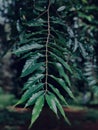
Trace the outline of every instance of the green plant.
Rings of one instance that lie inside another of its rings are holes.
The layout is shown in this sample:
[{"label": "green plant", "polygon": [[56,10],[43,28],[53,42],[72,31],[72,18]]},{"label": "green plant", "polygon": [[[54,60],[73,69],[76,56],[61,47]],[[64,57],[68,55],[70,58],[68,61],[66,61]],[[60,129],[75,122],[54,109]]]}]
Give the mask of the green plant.
[{"label": "green plant", "polygon": [[[95,34],[97,32],[96,28],[97,24],[97,19],[94,23],[94,15],[91,10],[97,10],[96,6],[92,6],[92,8],[88,7],[89,1],[85,0],[78,1],[68,0],[70,1],[46,0],[47,1],[41,0],[35,1],[29,0],[25,0],[20,8],[20,14],[19,18],[17,22],[17,28],[19,36],[14,53],[18,56],[22,58],[26,61],[22,71],[21,78],[26,79],[26,83],[24,84],[22,97],[16,105],[23,103],[25,107],[32,106],[33,110],[32,113],[31,126],[35,121],[38,117],[45,103],[47,103],[52,111],[58,116],[58,110],[61,114],[66,120],[69,123],[68,119],[67,119],[63,110],[62,105],[68,105],[67,102],[68,95],[74,99],[72,91],[78,80],[81,80],[82,82],[86,81],[86,89],[93,81],[94,83],[91,87],[93,88],[97,82],[96,78],[96,83],[94,82],[95,78],[94,68],[87,64],[89,58],[93,59],[90,63],[96,65],[96,57],[93,58],[95,52],[94,47],[96,43]],[[89,75],[87,75],[88,71],[90,71]],[[86,77],[82,74],[86,73]],[[78,83],[77,88],[80,87]],[[91,89],[88,90],[92,91]],[[65,89],[65,94],[64,92]]]},{"label": "green plant", "polygon": [[[74,71],[74,67],[71,60],[72,53],[68,47],[67,43],[66,45],[68,39],[66,39],[67,29],[64,19],[60,19],[57,11],[62,11],[62,7],[58,8],[59,9],[54,9],[54,13],[52,13],[53,7],[53,6],[55,2],[50,0],[48,1],[39,1],[32,3],[32,1],[26,1],[26,8],[20,10],[20,18],[17,24],[17,28],[19,32],[19,40],[17,43],[17,49],[14,50],[14,53],[18,56],[20,56],[26,60],[25,64],[22,71],[21,78],[26,78],[27,80],[25,84],[24,83],[23,92],[24,92],[21,98],[17,104],[25,103],[25,107],[33,106],[34,105],[32,113],[31,123],[30,127],[33,124],[38,117],[46,101],[47,104],[54,113],[59,117],[58,112],[59,111],[66,121],[70,124],[66,116],[62,107],[62,104],[67,106],[67,100],[66,102],[64,92],[61,91],[65,91],[70,97],[74,99],[73,93],[72,92],[70,88],[71,87],[70,76]],[[31,13],[27,13],[31,11]]]}]

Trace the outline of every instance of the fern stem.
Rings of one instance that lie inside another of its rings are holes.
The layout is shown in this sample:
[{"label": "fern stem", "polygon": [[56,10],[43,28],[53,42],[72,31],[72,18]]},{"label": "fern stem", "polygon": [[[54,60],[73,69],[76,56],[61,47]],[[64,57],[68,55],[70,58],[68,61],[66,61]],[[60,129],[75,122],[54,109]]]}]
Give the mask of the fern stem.
[{"label": "fern stem", "polygon": [[46,13],[47,13],[48,10],[46,10],[40,14],[36,19],[38,19],[43,15]]},{"label": "fern stem", "polygon": [[47,93],[48,89],[48,46],[50,35],[50,2],[49,2],[47,11],[48,23],[48,33],[46,43],[46,72],[45,85],[45,90]]}]

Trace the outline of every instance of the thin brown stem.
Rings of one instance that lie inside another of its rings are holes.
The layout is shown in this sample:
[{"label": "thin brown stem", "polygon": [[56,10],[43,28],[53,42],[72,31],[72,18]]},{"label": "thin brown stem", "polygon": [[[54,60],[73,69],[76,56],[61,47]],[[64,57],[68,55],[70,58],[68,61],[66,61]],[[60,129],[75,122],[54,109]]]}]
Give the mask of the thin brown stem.
[{"label": "thin brown stem", "polygon": [[47,11],[48,23],[48,33],[46,43],[46,56],[45,54],[46,58],[46,72],[45,85],[45,89],[47,93],[48,87],[48,46],[50,35],[50,1],[49,3]]},{"label": "thin brown stem", "polygon": [[45,11],[41,13],[38,17],[35,18],[38,19],[43,15],[46,13],[47,13],[48,10],[45,10]]}]

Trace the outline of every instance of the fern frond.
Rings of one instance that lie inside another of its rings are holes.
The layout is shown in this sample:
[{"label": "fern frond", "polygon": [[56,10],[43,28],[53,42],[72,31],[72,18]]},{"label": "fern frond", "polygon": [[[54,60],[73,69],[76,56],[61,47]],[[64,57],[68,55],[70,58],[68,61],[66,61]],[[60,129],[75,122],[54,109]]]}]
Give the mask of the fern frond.
[{"label": "fern frond", "polygon": [[[36,9],[33,19],[32,18],[29,20],[25,21],[21,21],[22,23],[22,27],[23,29],[20,34],[19,39],[18,48],[13,52],[17,55],[20,55],[21,57],[26,59],[26,61],[22,70],[21,77],[28,77],[27,81],[24,85],[23,90],[24,94],[22,96],[20,100],[17,104],[24,103],[25,103],[25,107],[32,106],[34,105],[33,111],[32,113],[31,126],[35,121],[38,117],[41,111],[44,104],[44,101],[46,101],[51,110],[59,117],[58,110],[67,122],[69,123],[69,122],[66,117],[62,107],[61,104],[62,102],[64,105],[68,105],[64,95],[61,94],[61,90],[68,94],[74,100],[74,96],[71,90],[71,83],[69,75],[70,73],[72,76],[72,64],[69,63],[69,55],[72,55],[72,53],[68,48],[67,44],[67,40],[65,36],[65,32],[67,32],[66,24],[56,17],[56,19],[53,15],[52,17],[50,11],[51,6],[51,2],[48,3],[47,11],[37,16],[36,12],[38,15],[41,10],[40,9]],[[62,26],[63,30],[60,32],[58,27],[56,26]]]}]

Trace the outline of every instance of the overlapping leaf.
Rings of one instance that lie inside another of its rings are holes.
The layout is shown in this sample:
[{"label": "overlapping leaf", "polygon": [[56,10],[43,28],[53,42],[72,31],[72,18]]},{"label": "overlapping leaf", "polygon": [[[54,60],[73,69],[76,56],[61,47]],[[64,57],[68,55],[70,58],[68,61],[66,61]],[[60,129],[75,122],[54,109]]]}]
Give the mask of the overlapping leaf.
[{"label": "overlapping leaf", "polygon": [[72,92],[69,87],[65,84],[64,80],[60,78],[58,78],[52,75],[49,76],[54,79],[64,90],[68,93],[70,97],[74,99],[74,96]]},{"label": "overlapping leaf", "polygon": [[40,45],[36,43],[34,44],[35,43],[31,44],[28,44],[21,47],[15,51],[13,52],[17,55],[19,55],[27,52],[33,49],[40,49],[44,46],[42,45]]},{"label": "overlapping leaf", "polygon": [[56,103],[54,99],[54,98],[51,97],[51,96],[47,94],[45,95],[47,103],[51,110],[58,116],[57,112],[57,108]]},{"label": "overlapping leaf", "polygon": [[60,91],[52,85],[50,83],[49,85],[53,91],[58,97],[61,101],[62,103],[63,101],[64,105],[67,105],[68,107],[68,104],[63,96],[64,95],[61,95]]},{"label": "overlapping leaf", "polygon": [[39,97],[35,103],[35,105],[32,112],[32,115],[30,127],[32,126],[32,125],[36,120],[39,116],[41,112],[44,105],[44,95],[43,95]]}]

